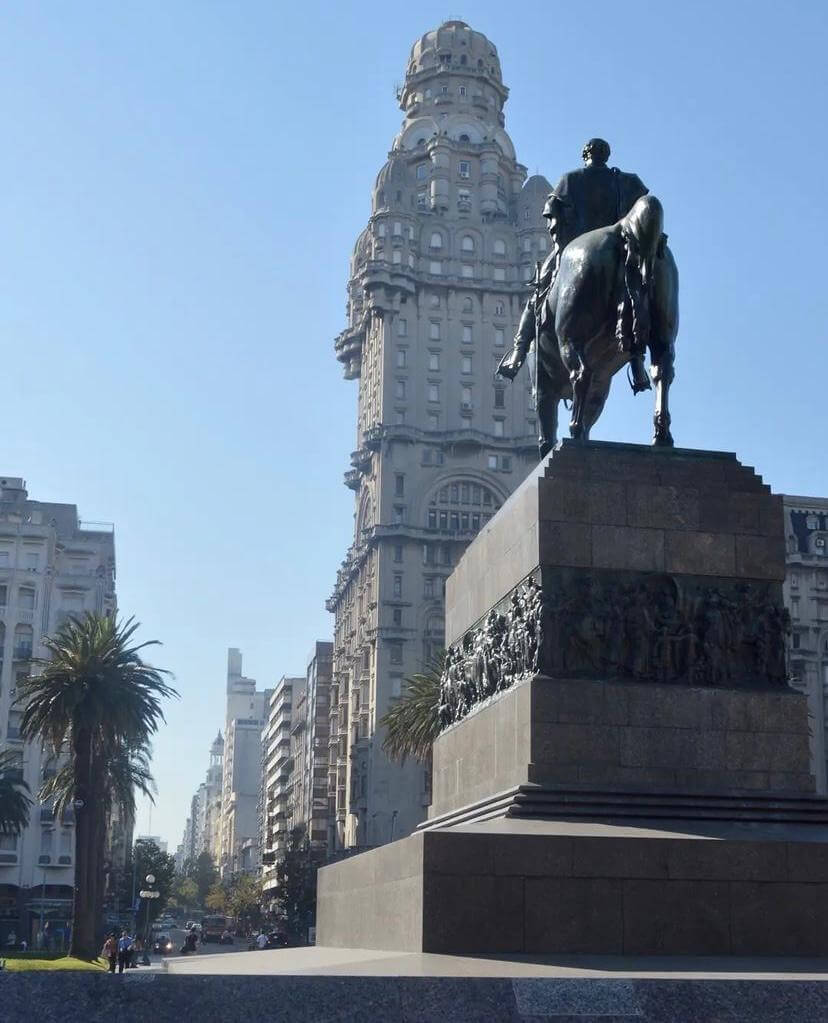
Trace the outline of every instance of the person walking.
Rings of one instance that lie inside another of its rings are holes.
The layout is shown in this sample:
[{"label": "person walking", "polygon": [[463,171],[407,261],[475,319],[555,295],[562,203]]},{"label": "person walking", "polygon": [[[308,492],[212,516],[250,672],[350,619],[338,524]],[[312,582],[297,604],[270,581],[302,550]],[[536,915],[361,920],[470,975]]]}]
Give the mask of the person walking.
[{"label": "person walking", "polygon": [[142,957],[144,949],[143,941],[140,936],[136,936],[132,944],[131,951],[131,968],[137,968],[139,964],[139,956]]},{"label": "person walking", "polygon": [[108,959],[109,964],[109,973],[115,974],[117,959],[117,941],[114,933],[109,935],[104,943],[101,954],[102,958]]},{"label": "person walking", "polygon": [[122,974],[129,964],[131,944],[131,939],[125,930],[123,931],[118,941],[117,946],[118,974]]}]

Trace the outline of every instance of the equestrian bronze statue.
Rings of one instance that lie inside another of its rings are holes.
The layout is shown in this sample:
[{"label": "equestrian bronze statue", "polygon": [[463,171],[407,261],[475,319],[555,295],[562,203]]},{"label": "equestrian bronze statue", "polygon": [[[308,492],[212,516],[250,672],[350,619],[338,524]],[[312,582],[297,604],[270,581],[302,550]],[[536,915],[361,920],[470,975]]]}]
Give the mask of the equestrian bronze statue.
[{"label": "equestrian bronze statue", "polygon": [[[543,458],[557,442],[558,403],[566,398],[572,401],[570,435],[585,441],[603,409],[614,374],[626,364],[633,393],[651,389],[650,378],[655,385],[654,445],[672,446],[668,392],[674,376],[675,341],[678,328],[678,272],[663,231],[663,207],[637,176],[607,166],[611,147],[601,139],[592,139],[583,147],[584,168],[565,174],[549,197],[543,212],[553,244],[549,256],[535,273],[532,296],[527,303],[511,351],[501,360],[497,373],[513,380],[534,342],[536,358],[536,398],[540,426],[539,453]],[[650,358],[649,377],[643,364],[646,352]]]}]

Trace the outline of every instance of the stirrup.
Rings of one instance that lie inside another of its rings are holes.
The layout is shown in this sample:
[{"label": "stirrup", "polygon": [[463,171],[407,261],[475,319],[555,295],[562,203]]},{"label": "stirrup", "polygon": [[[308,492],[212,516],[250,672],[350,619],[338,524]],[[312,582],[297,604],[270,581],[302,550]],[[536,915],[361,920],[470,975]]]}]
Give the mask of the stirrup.
[{"label": "stirrup", "polygon": [[627,375],[629,383],[634,395],[641,392],[651,390],[652,386],[649,377],[645,376],[643,384],[642,382],[637,383],[634,379],[631,367],[631,363],[627,363]]}]

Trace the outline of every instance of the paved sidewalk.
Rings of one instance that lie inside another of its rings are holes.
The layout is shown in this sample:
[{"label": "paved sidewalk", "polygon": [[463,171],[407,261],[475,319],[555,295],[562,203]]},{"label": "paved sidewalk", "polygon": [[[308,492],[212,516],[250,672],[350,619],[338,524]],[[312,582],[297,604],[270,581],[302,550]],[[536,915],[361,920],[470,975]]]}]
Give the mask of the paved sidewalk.
[{"label": "paved sidewalk", "polygon": [[306,975],[390,977],[589,978],[683,980],[807,980],[828,981],[828,959],[650,957],[644,958],[610,957],[560,957],[552,958],[460,956],[322,947],[311,947],[240,953],[232,956],[202,954],[194,958],[168,959],[163,962],[169,974],[236,975]]}]

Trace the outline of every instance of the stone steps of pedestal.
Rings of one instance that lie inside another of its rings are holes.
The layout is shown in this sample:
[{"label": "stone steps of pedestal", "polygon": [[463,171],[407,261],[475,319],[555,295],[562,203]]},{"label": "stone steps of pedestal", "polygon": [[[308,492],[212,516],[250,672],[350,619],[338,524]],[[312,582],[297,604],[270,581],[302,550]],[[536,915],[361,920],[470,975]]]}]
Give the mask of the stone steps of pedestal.
[{"label": "stone steps of pedestal", "polygon": [[630,469],[637,483],[648,482],[679,486],[700,486],[709,491],[720,489],[726,491],[769,492],[769,488],[753,466],[744,465],[731,453],[673,449],[669,452],[641,445],[631,445],[606,442],[590,442],[585,445],[566,440],[547,460],[544,470],[545,477],[612,478],[625,479]]},{"label": "stone steps of pedestal", "polygon": [[620,819],[672,819],[794,824],[795,823],[828,826],[828,800],[820,797],[741,793],[722,795],[698,793],[647,793],[631,791],[598,791],[550,789],[539,786],[521,786],[421,823],[418,830],[431,830],[500,818],[610,821]]},{"label": "stone steps of pedestal", "polygon": [[621,792],[591,792],[541,789],[521,787],[513,796],[505,816],[523,818],[536,817],[612,819],[617,818],[652,818],[667,819],[751,821],[769,823],[808,823],[828,826],[828,800],[817,797],[786,797],[782,795],[723,795]]}]

